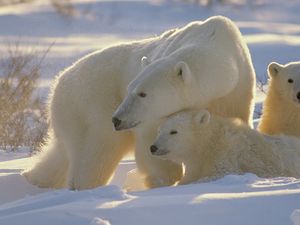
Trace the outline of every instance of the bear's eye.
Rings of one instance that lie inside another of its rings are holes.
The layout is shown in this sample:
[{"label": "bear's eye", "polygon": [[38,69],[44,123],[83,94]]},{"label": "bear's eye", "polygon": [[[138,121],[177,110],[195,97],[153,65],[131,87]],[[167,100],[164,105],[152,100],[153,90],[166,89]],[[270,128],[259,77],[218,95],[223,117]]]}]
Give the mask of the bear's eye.
[{"label": "bear's eye", "polygon": [[178,75],[181,76],[182,76],[183,73],[181,67],[178,72]]},{"label": "bear's eye", "polygon": [[288,83],[293,83],[295,81],[292,79],[288,79]]},{"label": "bear's eye", "polygon": [[172,130],[172,132],[171,130],[169,134],[171,135],[174,135],[178,133],[176,130]]},{"label": "bear's eye", "polygon": [[143,92],[140,92],[138,95],[138,96],[143,98],[147,96],[147,94]]}]

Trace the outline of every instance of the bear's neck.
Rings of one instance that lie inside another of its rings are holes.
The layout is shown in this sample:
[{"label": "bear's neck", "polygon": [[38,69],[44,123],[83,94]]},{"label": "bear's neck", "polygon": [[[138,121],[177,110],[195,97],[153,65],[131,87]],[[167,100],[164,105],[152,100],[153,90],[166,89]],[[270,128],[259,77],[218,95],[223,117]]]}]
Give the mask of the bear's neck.
[{"label": "bear's neck", "polygon": [[263,114],[258,129],[263,133],[272,135],[275,134],[281,134],[281,133],[300,137],[299,126],[300,128],[300,107],[298,107],[290,101],[286,101],[283,96],[278,93],[273,86],[271,81],[268,93],[265,100],[263,110]]}]

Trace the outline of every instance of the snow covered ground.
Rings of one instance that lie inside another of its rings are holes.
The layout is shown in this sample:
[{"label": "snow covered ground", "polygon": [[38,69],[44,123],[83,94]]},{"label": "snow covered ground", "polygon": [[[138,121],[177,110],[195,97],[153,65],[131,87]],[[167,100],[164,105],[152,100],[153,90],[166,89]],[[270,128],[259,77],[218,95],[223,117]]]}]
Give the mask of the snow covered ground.
[{"label": "snow covered ground", "polygon": [[[122,161],[117,171],[118,176],[112,181],[113,185],[97,188],[92,190],[78,191],[39,189],[27,183],[25,179],[18,172],[27,165],[30,159],[22,158],[0,163],[0,225],[37,225],[41,224],[48,225],[94,225],[98,224],[105,225],[111,224],[116,225],[131,225],[135,224],[148,225],[158,224],[163,225],[180,225],[184,224],[189,225],[199,224],[214,225],[254,225],[264,225],[268,224],[277,225],[300,225],[300,179],[284,177],[269,179],[261,179],[252,174],[238,175],[229,175],[214,182],[193,184],[174,187],[159,188],[145,191],[127,191],[122,188],[128,171],[135,167],[133,161]],[[126,184],[132,187],[139,181],[129,177]]]},{"label": "snow covered ground", "polygon": [[[129,159],[121,162],[110,186],[84,191],[53,190],[37,188],[29,184],[19,174],[22,169],[30,165],[31,161],[26,152],[6,153],[0,151],[0,225],[62,225],[93,225],[97,224],[128,225],[169,224],[242,225],[293,225],[300,225],[300,180],[292,178],[261,179],[252,174],[240,175],[230,175],[214,182],[194,184],[182,186],[161,188],[144,191],[140,183],[139,177],[131,172],[126,180],[126,173],[136,167],[134,161]],[[158,34],[167,29],[182,25],[193,20],[203,20],[210,16],[220,14],[232,18],[240,28],[250,48],[258,79],[265,81],[267,64],[272,61],[283,63],[300,60],[300,2],[296,0],[263,0],[249,1],[244,5],[215,5],[210,8],[185,3],[179,0],[121,0],[117,1],[89,0],[77,0],[75,6],[82,13],[73,19],[67,19],[59,15],[44,1],[40,1],[28,7],[25,5],[0,8],[0,52],[7,51],[7,44],[20,40],[22,48],[46,49],[49,45],[54,44],[45,61],[40,89],[42,95],[46,95],[54,75],[66,66],[88,52],[120,42],[129,41]],[[257,106],[265,96],[258,91]],[[131,189],[126,192],[125,187]]]}]

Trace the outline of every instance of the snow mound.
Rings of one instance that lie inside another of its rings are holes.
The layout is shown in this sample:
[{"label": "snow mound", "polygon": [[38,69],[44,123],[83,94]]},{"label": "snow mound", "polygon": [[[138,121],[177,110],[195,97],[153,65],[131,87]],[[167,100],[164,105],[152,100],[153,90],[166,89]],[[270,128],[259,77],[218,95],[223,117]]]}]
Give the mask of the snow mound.
[{"label": "snow mound", "polygon": [[88,190],[80,191],[41,189],[31,185],[20,175],[20,171],[30,165],[32,159],[28,158],[18,159],[15,154],[11,154],[11,161],[8,154],[4,156],[7,161],[0,162],[0,225],[58,225],[62,224],[67,225],[130,225],[135,224],[150,225],[169,225],[196,224],[200,222],[209,225],[229,224],[234,225],[263,225],[267,224],[278,225],[299,225],[300,219],[299,205],[300,201],[300,179],[286,177],[267,179],[260,178],[253,174],[235,175],[229,175],[215,181],[171,187],[166,187],[146,190],[142,183],[142,176],[137,172],[135,163],[131,160],[124,160],[120,164],[111,185]]},{"label": "snow mound", "polygon": [[296,211],[295,209],[291,215],[291,220],[292,220],[294,225],[300,225],[300,209],[296,209]]},{"label": "snow mound", "polygon": [[[295,209],[299,208],[300,197],[299,180],[289,178],[261,179],[250,173],[244,175],[230,175],[213,182],[201,183],[172,187],[168,187],[136,192],[126,192],[119,187],[114,185],[101,187],[91,190],[80,191],[58,190],[47,190],[47,192],[8,203],[0,206],[0,224],[29,225],[41,224],[46,225],[60,224],[69,225],[79,224],[124,225],[140,224],[147,225],[159,224],[166,225],[198,224],[200,222],[209,225],[226,224],[237,225],[269,224],[276,225],[300,224],[300,211]],[[256,185],[264,183],[268,185]]]}]

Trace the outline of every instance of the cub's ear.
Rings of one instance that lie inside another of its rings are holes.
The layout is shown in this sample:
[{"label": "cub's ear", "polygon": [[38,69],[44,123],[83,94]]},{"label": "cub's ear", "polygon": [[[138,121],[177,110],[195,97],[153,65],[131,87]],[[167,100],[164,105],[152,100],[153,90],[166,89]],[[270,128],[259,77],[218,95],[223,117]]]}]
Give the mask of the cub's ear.
[{"label": "cub's ear", "polygon": [[151,63],[149,59],[145,56],[144,55],[141,59],[141,64],[142,68],[143,68],[150,64]]},{"label": "cub's ear", "polygon": [[200,125],[205,125],[209,123],[210,121],[211,115],[209,111],[205,110],[202,110],[198,112],[197,113],[195,116],[195,122]]},{"label": "cub's ear", "polygon": [[275,77],[279,74],[280,71],[284,66],[278,63],[274,62],[273,62],[269,64],[268,67],[268,74],[270,78]]},{"label": "cub's ear", "polygon": [[188,65],[185,62],[181,61],[176,64],[174,70],[175,68],[175,76],[176,76],[183,81],[183,82],[188,83],[192,82],[192,75]]}]

